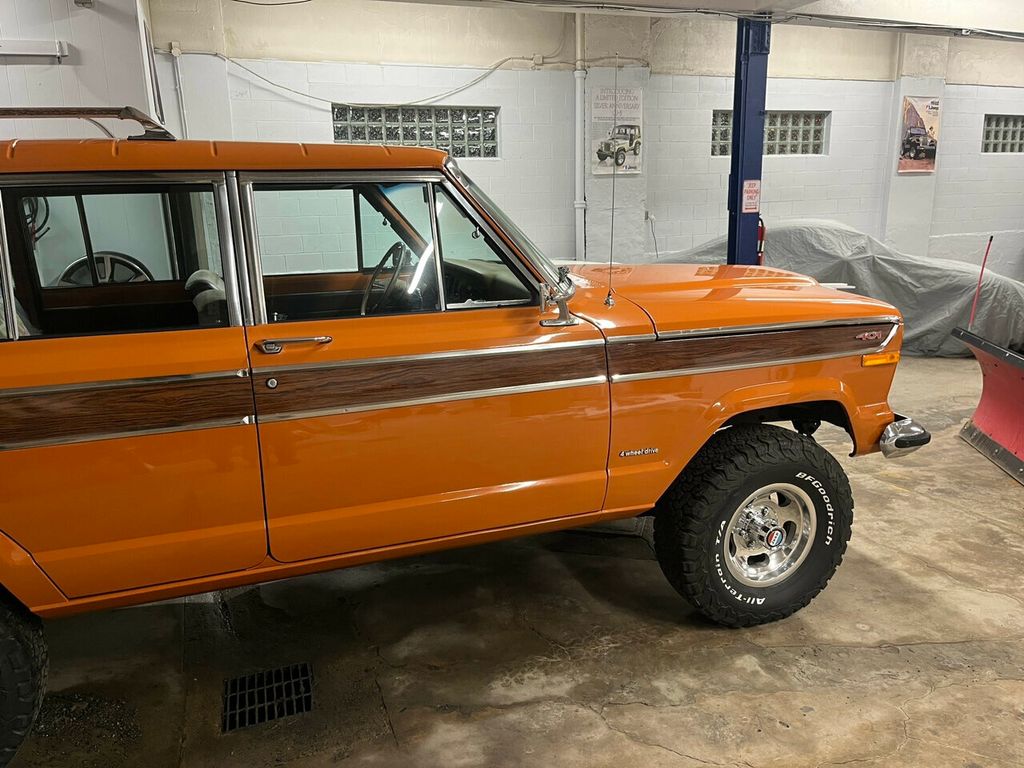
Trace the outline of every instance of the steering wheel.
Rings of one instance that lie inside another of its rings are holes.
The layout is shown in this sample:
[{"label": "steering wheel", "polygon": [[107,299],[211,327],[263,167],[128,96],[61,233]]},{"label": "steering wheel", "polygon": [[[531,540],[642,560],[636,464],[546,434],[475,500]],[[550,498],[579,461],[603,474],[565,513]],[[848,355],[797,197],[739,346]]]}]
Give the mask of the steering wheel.
[{"label": "steering wheel", "polygon": [[[361,304],[360,315],[365,316],[377,311],[387,302],[395,288],[402,270],[410,258],[411,252],[402,241],[396,241],[388,250],[376,266],[364,290]],[[381,272],[390,259],[393,264],[394,271],[383,290],[380,297],[372,306],[368,306],[371,294],[376,289],[380,290],[377,280]]]},{"label": "steering wheel", "polygon": [[[130,255],[115,251],[96,251],[93,256],[97,276],[100,284],[143,282],[154,281],[154,276],[142,262]],[[79,287],[92,285],[92,275],[87,256],[83,256],[70,264],[63,270],[56,282],[57,287]]]}]

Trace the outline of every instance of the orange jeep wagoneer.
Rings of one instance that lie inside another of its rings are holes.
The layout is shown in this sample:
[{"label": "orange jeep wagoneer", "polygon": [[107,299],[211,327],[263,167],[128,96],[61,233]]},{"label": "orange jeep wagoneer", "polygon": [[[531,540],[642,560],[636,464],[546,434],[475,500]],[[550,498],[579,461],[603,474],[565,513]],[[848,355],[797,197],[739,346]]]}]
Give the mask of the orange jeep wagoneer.
[{"label": "orange jeep wagoneer", "polygon": [[840,465],[811,438],[822,420],[847,430],[856,454],[906,452],[927,442],[929,434],[886,404],[903,333],[900,314],[890,305],[829,289],[804,276],[766,268],[731,266],[552,264],[479,188],[440,151],[397,147],[169,141],[152,132],[133,140],[0,142],[0,287],[0,753],[9,757],[30,727],[41,698],[47,660],[39,618],[152,601],[445,548],[653,513],[657,558],[671,584],[706,616],[729,626],[745,626],[783,618],[807,604],[834,574],[850,536],[854,500]]}]

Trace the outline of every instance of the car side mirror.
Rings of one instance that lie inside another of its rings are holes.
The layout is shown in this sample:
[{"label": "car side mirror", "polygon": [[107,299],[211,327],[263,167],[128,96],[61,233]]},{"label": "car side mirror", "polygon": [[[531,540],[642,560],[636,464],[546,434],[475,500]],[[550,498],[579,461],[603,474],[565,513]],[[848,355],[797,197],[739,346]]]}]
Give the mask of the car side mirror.
[{"label": "car side mirror", "polygon": [[[560,327],[576,325],[580,321],[569,310],[568,305],[569,293],[555,288],[546,283],[542,283],[539,287],[541,299],[540,305],[542,318],[539,324],[544,327]],[[551,306],[557,307],[557,317],[547,317],[548,311]]]}]

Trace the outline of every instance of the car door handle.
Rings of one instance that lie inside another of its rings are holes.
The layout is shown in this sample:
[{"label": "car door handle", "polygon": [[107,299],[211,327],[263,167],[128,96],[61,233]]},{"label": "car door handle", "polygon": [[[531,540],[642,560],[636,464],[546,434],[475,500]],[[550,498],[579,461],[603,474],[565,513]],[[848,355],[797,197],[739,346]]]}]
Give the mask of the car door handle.
[{"label": "car door handle", "polygon": [[256,346],[265,354],[277,354],[281,352],[286,345],[295,344],[328,344],[333,341],[333,337],[326,335],[322,336],[299,337],[276,339],[266,339],[256,342]]}]

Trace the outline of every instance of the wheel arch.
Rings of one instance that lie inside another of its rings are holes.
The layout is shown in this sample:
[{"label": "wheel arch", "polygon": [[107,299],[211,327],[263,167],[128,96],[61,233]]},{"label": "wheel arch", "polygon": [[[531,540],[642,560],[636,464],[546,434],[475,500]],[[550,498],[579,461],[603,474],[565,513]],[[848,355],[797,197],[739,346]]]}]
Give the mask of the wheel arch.
[{"label": "wheel arch", "polygon": [[822,422],[831,424],[844,430],[850,438],[852,446],[856,448],[856,439],[851,418],[845,406],[841,401],[824,399],[804,402],[786,403],[742,411],[733,415],[722,424],[721,429],[740,424],[753,424],[775,422],[794,422],[795,426],[802,422]]}]

